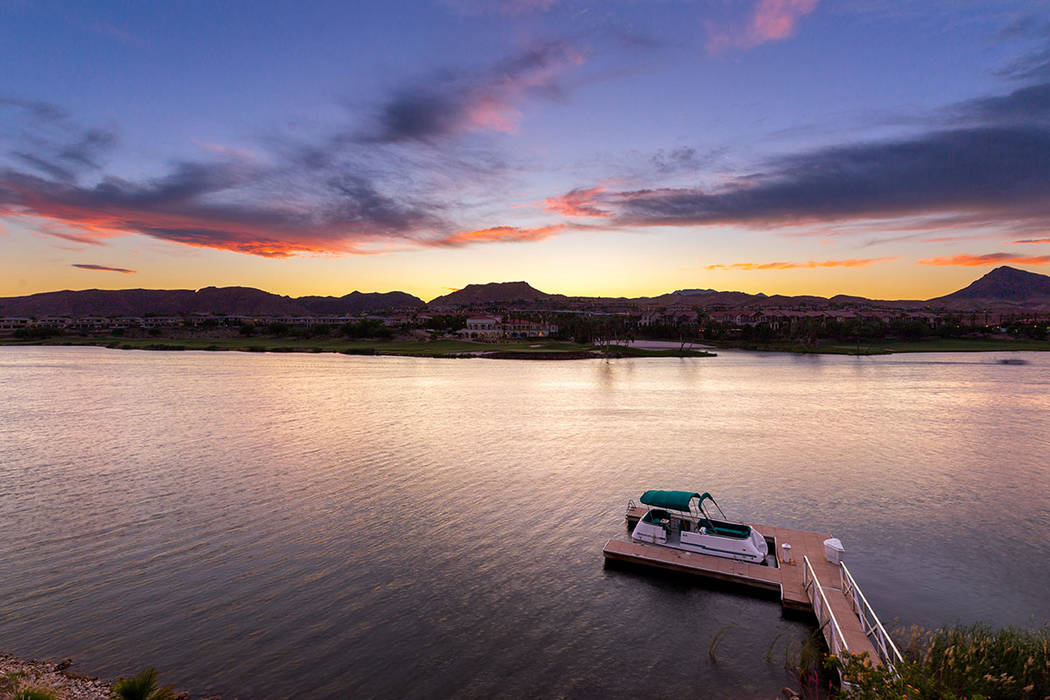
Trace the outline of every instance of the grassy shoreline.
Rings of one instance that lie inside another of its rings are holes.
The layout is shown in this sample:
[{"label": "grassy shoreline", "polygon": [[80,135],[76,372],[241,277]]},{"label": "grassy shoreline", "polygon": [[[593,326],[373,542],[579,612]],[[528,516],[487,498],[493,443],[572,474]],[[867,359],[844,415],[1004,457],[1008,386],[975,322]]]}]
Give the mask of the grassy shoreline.
[{"label": "grassy shoreline", "polygon": [[[127,350],[279,352],[330,353],[445,358],[486,357],[498,359],[582,359],[608,357],[710,357],[716,354],[708,351],[671,348],[651,349],[613,345],[603,350],[596,346],[565,341],[544,341],[490,344],[455,340],[418,341],[412,340],[356,340],[326,336],[312,338],[243,336],[219,337],[189,336],[179,337],[61,336],[43,339],[0,338],[0,346],[95,346]],[[876,355],[900,353],[1050,351],[1050,342],[1037,340],[963,339],[930,339],[917,341],[892,340],[861,344],[825,341],[810,345],[799,343],[760,343],[736,341],[709,341],[714,348],[737,349],[761,352],[784,352],[801,354]]]},{"label": "grassy shoreline", "polygon": [[377,355],[440,358],[467,358],[471,357],[532,360],[589,359],[607,357],[712,357],[714,353],[699,350],[653,349],[614,346],[605,352],[595,346],[562,341],[544,341],[488,344],[455,340],[440,340],[429,342],[398,340],[353,340],[335,337],[300,338],[288,337],[170,337],[142,338],[107,336],[62,336],[53,338],[28,340],[13,338],[0,339],[1,346],[93,346],[127,350],[278,352],[317,353],[337,353],[355,355]]}]

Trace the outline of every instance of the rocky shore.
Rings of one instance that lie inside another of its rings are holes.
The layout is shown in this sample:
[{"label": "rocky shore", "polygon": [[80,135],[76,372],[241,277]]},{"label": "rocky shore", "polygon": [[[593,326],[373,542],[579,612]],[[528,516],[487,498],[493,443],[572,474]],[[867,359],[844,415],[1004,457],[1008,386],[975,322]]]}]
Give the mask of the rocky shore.
[{"label": "rocky shore", "polygon": [[7,700],[15,697],[16,693],[27,688],[41,689],[50,692],[58,700],[112,700],[112,683],[76,673],[68,670],[72,663],[69,659],[59,662],[46,660],[22,659],[0,652],[0,700]]}]

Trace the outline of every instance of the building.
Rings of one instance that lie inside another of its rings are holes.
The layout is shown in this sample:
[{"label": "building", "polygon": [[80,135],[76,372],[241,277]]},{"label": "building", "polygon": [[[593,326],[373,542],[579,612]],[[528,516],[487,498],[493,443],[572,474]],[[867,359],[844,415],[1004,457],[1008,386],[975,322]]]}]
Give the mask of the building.
[{"label": "building", "polygon": [[465,328],[457,332],[463,337],[472,340],[494,340],[548,337],[557,333],[557,325],[520,319],[510,319],[504,320],[498,316],[483,315],[468,317]]},{"label": "building", "polygon": [[498,316],[487,316],[472,316],[467,318],[466,323],[466,327],[459,332],[465,337],[472,340],[493,340],[503,338],[502,318]]}]

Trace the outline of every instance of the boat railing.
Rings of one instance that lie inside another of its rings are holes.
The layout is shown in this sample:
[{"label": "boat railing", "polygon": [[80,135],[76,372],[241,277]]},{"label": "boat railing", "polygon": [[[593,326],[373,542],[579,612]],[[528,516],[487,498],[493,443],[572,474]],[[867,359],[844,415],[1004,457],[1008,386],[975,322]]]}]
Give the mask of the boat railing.
[{"label": "boat railing", "polygon": [[872,645],[880,656],[882,662],[892,669],[897,663],[903,663],[903,657],[896,646],[844,563],[840,567],[840,588],[848,603],[861,622],[862,628]]},{"label": "boat railing", "polygon": [[845,638],[817,577],[807,556],[803,556],[803,586],[813,606],[820,630],[830,629],[830,634],[825,633],[829,643],[830,652],[838,656],[849,651]]}]

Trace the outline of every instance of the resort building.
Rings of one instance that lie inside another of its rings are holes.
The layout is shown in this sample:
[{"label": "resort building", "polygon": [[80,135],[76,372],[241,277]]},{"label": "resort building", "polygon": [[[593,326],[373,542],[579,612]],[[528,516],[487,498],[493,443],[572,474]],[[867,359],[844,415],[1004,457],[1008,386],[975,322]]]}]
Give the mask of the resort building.
[{"label": "resort building", "polygon": [[458,332],[462,337],[473,340],[499,340],[511,338],[535,338],[548,337],[556,333],[558,329],[556,325],[519,319],[509,319],[505,321],[499,316],[484,315],[467,317],[466,327]]}]

